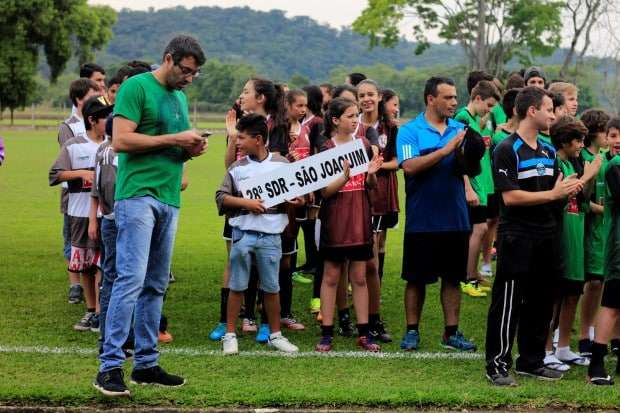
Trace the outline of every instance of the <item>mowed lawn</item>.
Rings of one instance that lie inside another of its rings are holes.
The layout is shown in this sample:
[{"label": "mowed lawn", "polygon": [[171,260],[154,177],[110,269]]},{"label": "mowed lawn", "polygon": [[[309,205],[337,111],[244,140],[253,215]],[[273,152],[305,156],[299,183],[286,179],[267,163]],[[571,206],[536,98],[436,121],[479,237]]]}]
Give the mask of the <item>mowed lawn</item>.
[{"label": "mowed lawn", "polygon": [[[520,377],[518,388],[504,389],[490,387],[484,377],[483,350],[487,309],[490,299],[464,297],[460,328],[482,348],[470,359],[395,357],[274,357],[260,353],[226,358],[215,353],[221,346],[208,340],[208,333],[218,320],[221,277],[226,255],[221,235],[223,220],[216,212],[214,194],[223,176],[224,137],[211,137],[208,154],[188,163],[189,188],[184,194],[172,269],[179,280],[171,285],[165,307],[175,341],[163,347],[162,366],[187,378],[187,386],[172,390],[132,387],[132,399],[109,401],[100,396],[90,385],[98,369],[95,353],[97,334],[74,332],[71,327],[83,314],[84,306],[67,304],[67,278],[61,252],[61,216],[59,212],[59,188],[50,188],[47,183],[48,171],[58,152],[54,131],[5,131],[6,161],[0,170],[0,404],[81,405],[128,406],[159,405],[172,407],[297,406],[308,407],[331,406],[401,407],[444,406],[454,408],[513,406],[538,407],[546,406],[616,408],[620,403],[618,387],[599,388],[585,384],[585,369],[576,367],[559,383],[545,383]],[[392,356],[400,354],[399,343],[404,330],[403,285],[400,275],[403,216],[400,227],[389,233],[383,296],[383,316],[396,341],[383,346],[383,352]],[[437,286],[429,288],[421,329],[421,353],[443,352],[439,343],[443,327]],[[312,352],[320,330],[307,310],[311,293],[311,286],[294,285],[294,313],[307,327],[306,331],[285,333],[305,352]],[[255,342],[252,336],[240,340],[241,351],[270,351]],[[354,339],[335,339],[335,351],[356,351]]]}]

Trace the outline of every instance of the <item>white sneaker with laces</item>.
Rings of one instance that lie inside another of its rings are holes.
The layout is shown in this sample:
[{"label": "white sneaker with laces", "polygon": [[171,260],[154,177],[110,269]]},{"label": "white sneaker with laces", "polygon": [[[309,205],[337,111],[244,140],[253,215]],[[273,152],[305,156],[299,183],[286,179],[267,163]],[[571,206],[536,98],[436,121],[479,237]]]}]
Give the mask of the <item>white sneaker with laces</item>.
[{"label": "white sneaker with laces", "polygon": [[269,346],[273,347],[278,350],[287,353],[294,353],[299,351],[299,348],[291,343],[290,341],[279,332],[274,334],[270,335],[268,343]]},{"label": "white sneaker with laces", "polygon": [[481,266],[481,267],[479,271],[480,275],[486,277],[491,277],[493,274],[491,264],[485,263]]},{"label": "white sneaker with laces", "polygon": [[589,358],[581,356],[571,351],[567,346],[566,348],[558,348],[555,353],[555,356],[562,362],[566,364],[570,364],[580,366],[589,366],[590,362]]},{"label": "white sneaker with laces", "polygon": [[558,359],[555,355],[556,354],[550,353],[552,354],[547,354],[545,358],[544,359],[544,366],[552,370],[558,371],[561,372],[565,372],[570,370],[570,366],[564,363]]},{"label": "white sneaker with laces", "polygon": [[238,354],[239,350],[238,349],[238,343],[237,339],[236,334],[232,333],[227,333],[222,337],[223,353],[225,355],[231,355]]}]

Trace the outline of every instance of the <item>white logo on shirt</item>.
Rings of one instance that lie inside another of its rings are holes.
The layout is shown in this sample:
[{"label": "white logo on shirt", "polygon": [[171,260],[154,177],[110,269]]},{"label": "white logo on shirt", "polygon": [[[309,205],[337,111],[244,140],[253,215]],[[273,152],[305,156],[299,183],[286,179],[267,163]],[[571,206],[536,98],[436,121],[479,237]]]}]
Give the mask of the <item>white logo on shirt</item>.
[{"label": "white logo on shirt", "polygon": [[503,173],[506,177],[507,175],[507,169],[498,169],[498,172]]},{"label": "white logo on shirt", "polygon": [[549,157],[548,152],[544,150],[541,150],[542,155],[543,153],[548,159]]}]

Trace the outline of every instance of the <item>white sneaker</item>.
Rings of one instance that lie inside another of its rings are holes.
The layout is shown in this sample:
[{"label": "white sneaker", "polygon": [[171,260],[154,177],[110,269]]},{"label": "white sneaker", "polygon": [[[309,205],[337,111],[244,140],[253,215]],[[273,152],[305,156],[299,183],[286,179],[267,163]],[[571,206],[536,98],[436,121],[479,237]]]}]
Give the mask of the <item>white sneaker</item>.
[{"label": "white sneaker", "polygon": [[275,333],[278,335],[271,335],[268,342],[268,345],[280,351],[287,353],[294,353],[299,351],[298,347],[294,345],[285,337],[280,333]]},{"label": "white sneaker", "polygon": [[544,366],[552,370],[563,372],[570,370],[570,366],[564,363],[558,359],[555,355],[556,354],[550,353],[552,354],[547,354],[545,358],[544,359]]},{"label": "white sneaker", "polygon": [[589,358],[581,356],[573,352],[569,348],[563,349],[558,348],[555,353],[555,356],[562,362],[566,364],[581,366],[589,366],[590,362]]},{"label": "white sneaker", "polygon": [[223,353],[225,355],[231,355],[238,354],[239,350],[238,349],[238,343],[237,339],[236,334],[232,333],[227,333],[222,337]]},{"label": "white sneaker", "polygon": [[489,277],[493,276],[492,268],[491,264],[488,264],[486,263],[481,266],[479,271],[480,275],[485,277]]}]

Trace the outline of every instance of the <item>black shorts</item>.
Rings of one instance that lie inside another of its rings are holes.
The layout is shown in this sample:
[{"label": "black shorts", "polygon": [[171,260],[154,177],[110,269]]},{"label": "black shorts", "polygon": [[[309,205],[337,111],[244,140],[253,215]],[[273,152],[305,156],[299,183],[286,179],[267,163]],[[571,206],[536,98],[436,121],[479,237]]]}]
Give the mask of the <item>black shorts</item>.
[{"label": "black shorts", "polygon": [[603,274],[600,274],[586,273],[584,279],[585,277],[585,282],[596,281],[598,281],[603,282],[605,277],[604,276]]},{"label": "black shorts", "polygon": [[558,282],[558,294],[562,297],[579,296],[583,294],[583,290],[585,282],[583,281],[579,281],[568,279],[562,277]]},{"label": "black shorts", "polygon": [[228,241],[232,241],[232,227],[229,225],[227,216],[226,218],[225,216],[225,222],[223,231],[222,236],[224,240]]},{"label": "black shorts", "polygon": [[339,263],[347,261],[345,260],[354,261],[368,261],[374,257],[373,246],[372,244],[347,247],[321,247],[320,252],[321,256],[324,260]]},{"label": "black shorts", "polygon": [[470,206],[468,207],[470,223],[473,227],[474,224],[486,223],[487,217],[487,206]]},{"label": "black shorts", "polygon": [[401,278],[409,282],[420,284],[429,284],[437,282],[439,277],[456,285],[466,279],[469,242],[470,232],[461,231],[456,232],[414,233],[406,233],[404,237],[403,252],[403,260]]},{"label": "black shorts", "polygon": [[499,196],[501,196],[501,194],[493,193],[495,194],[492,194],[488,195],[487,202],[487,219],[494,219],[499,217]]},{"label": "black shorts", "polygon": [[529,280],[534,283],[542,283],[546,286],[556,286],[565,271],[562,257],[562,243],[558,236],[551,236],[536,238],[515,234],[498,233],[497,238],[497,258],[496,279],[506,280],[515,279]]},{"label": "black shorts", "polygon": [[282,255],[291,255],[297,252],[297,242],[296,238],[286,235],[285,232],[281,234],[281,241]]},{"label": "black shorts", "polygon": [[601,302],[601,306],[609,308],[620,309],[620,279],[613,279],[609,280],[606,280],[604,284]]},{"label": "black shorts", "polygon": [[380,215],[372,216],[372,224],[373,232],[380,232],[388,230],[386,229],[394,228],[398,223],[398,213],[392,213],[385,215]]}]

